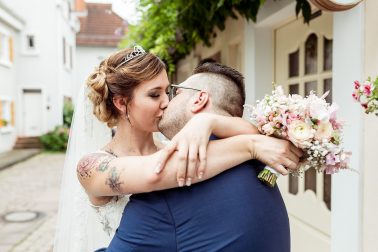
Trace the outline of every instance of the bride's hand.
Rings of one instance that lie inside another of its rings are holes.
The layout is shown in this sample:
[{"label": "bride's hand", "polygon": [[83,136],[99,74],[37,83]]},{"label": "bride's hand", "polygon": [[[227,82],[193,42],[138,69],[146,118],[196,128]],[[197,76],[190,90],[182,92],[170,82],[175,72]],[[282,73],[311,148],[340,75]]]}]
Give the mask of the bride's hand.
[{"label": "bride's hand", "polygon": [[[177,174],[177,179],[179,186],[185,185],[190,186],[195,175],[200,179],[201,179],[205,171],[206,165],[206,152],[209,139],[213,129],[213,118],[211,114],[200,113],[196,115],[172,138],[171,143],[162,151],[168,153],[174,148],[178,151],[179,159]],[[162,158],[167,155],[163,154]]]},{"label": "bride's hand", "polygon": [[289,173],[287,169],[294,170],[298,169],[298,165],[303,153],[301,150],[296,147],[290,142],[288,140],[284,140],[268,136],[262,135],[251,135],[253,140],[252,151],[252,158],[260,161],[264,163],[283,175],[287,175]]}]

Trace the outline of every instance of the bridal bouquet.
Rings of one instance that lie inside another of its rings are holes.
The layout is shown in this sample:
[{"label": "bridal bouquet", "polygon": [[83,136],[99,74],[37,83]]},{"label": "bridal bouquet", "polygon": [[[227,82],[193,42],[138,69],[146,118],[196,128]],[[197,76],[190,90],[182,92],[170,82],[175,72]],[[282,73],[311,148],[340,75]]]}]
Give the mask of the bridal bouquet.
[{"label": "bridal bouquet", "polygon": [[360,81],[355,81],[354,84],[354,91],[352,95],[355,100],[355,101],[359,102],[364,109],[365,109],[365,113],[369,114],[370,113],[375,113],[376,116],[378,116],[378,76],[373,82],[370,77],[363,83],[358,82]]},{"label": "bridal bouquet", "polygon": [[[298,95],[284,95],[282,87],[279,86],[273,90],[272,95],[266,95],[263,100],[257,102],[256,106],[246,104],[247,114],[248,119],[257,127],[261,134],[272,136],[291,141],[294,145],[302,150],[305,154],[300,163],[300,167],[297,172],[292,172],[292,175],[302,175],[308,168],[313,168],[320,172],[325,172],[328,174],[332,174],[342,169],[348,168],[349,157],[351,153],[345,152],[341,146],[342,124],[336,117],[338,106],[334,103],[331,105],[326,102],[324,98],[328,95],[328,92],[319,98],[312,91],[309,96],[305,97]],[[279,174],[270,167],[266,167],[258,176],[258,178],[273,187]]]}]

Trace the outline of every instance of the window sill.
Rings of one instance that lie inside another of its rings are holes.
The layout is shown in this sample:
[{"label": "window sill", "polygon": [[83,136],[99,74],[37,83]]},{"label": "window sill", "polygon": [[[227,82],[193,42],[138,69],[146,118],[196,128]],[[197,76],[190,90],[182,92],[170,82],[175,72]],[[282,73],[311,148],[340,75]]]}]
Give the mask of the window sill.
[{"label": "window sill", "polygon": [[39,51],[30,50],[30,51],[25,50],[25,51],[22,52],[22,56],[37,56],[39,55]]},{"label": "window sill", "polygon": [[64,65],[64,68],[69,74],[72,70],[72,68],[68,67],[69,66]]},{"label": "window sill", "polygon": [[0,60],[0,66],[5,66],[3,67],[11,68],[13,64],[11,63],[13,62],[2,60]]},{"label": "window sill", "polygon": [[14,127],[10,126],[8,126],[0,128],[0,133],[3,134],[8,134],[13,132],[14,131]]}]

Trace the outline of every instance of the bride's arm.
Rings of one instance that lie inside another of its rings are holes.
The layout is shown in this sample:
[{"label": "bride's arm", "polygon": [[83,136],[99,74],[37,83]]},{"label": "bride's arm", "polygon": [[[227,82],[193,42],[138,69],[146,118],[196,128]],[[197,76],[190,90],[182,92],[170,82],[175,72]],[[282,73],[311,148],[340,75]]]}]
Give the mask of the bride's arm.
[{"label": "bride's arm", "polygon": [[240,117],[222,116],[224,115],[203,113],[201,116],[209,118],[212,122],[213,134],[220,138],[225,138],[242,134],[259,134],[258,129],[252,124],[246,120]]},{"label": "bride's arm", "polygon": [[[198,113],[190,119],[187,123],[171,140],[171,145],[174,145],[178,151],[181,158],[177,165],[177,181],[189,181],[200,174],[205,172],[207,168],[206,162],[207,156],[207,145],[209,141],[210,133],[220,138],[224,138],[244,134],[257,134],[259,133],[256,127],[249,122],[239,117],[224,116],[212,113]],[[168,159],[166,155],[162,155],[158,163],[163,170],[164,168],[164,162]],[[199,165],[197,165],[197,161],[199,161]]]},{"label": "bride's arm", "polygon": [[[176,151],[167,162],[164,169],[160,174],[156,174],[154,170],[161,151],[152,155],[146,156],[131,156],[115,158],[105,154],[98,153],[85,156],[79,163],[77,171],[79,180],[89,194],[93,196],[110,196],[124,194],[140,193],[177,187],[176,173],[177,173],[176,165],[180,157]],[[248,160],[255,158],[269,164],[273,167],[277,167],[282,164],[290,168],[295,169],[297,163],[291,161],[285,157],[294,155],[287,141],[259,135],[241,135],[224,139],[211,141],[208,146],[208,153],[207,168],[201,180],[206,180],[228,169]],[[194,183],[200,182],[199,178],[193,178],[191,182]]]}]

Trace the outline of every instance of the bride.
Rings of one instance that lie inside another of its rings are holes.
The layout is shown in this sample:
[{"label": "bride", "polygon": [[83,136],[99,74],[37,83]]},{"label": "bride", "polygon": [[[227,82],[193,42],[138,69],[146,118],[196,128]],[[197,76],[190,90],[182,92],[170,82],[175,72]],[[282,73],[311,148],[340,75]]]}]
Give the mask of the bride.
[{"label": "bride", "polygon": [[[223,138],[241,134],[256,134],[257,130],[241,118],[233,118],[214,115],[194,117],[165,147],[153,137],[153,133],[158,131],[157,126],[169,101],[167,94],[169,83],[164,63],[155,55],[146,52],[140,47],[136,46],[115,53],[102,62],[88,78],[87,85],[79,94],[69,141],[62,180],[62,186],[54,251],[91,251],[108,245],[118,226],[124,207],[128,200],[127,194],[146,192],[193,184],[212,177],[239,163],[243,162],[254,157],[250,145],[245,144],[245,155],[230,155],[229,162],[217,163],[216,158],[206,155],[209,136],[213,133]],[[236,142],[223,143],[221,139],[217,144],[222,146],[225,153],[232,149],[236,149]],[[176,150],[179,157],[168,163],[166,162]],[[115,136],[111,138],[111,129],[116,126]],[[211,166],[206,167],[206,159],[213,161]],[[283,174],[288,173],[278,167],[277,170]],[[222,120],[214,120],[214,117],[222,117]],[[238,125],[233,130],[229,125]]]}]

